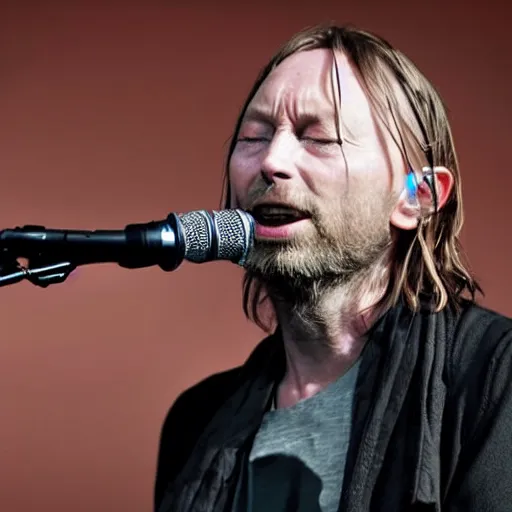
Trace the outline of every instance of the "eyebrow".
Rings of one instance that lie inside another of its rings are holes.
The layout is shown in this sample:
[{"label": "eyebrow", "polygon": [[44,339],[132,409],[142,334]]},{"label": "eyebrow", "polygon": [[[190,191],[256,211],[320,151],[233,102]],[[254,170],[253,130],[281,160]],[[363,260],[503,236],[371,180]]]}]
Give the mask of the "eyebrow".
[{"label": "eyebrow", "polygon": [[[335,130],[334,113],[320,113],[322,114],[311,112],[304,112],[299,114],[299,115],[295,122],[301,129],[303,129],[316,124],[321,126],[326,129],[331,128],[330,123]],[[247,109],[242,121],[257,121],[272,124],[275,122],[275,117],[267,111],[253,107]]]}]

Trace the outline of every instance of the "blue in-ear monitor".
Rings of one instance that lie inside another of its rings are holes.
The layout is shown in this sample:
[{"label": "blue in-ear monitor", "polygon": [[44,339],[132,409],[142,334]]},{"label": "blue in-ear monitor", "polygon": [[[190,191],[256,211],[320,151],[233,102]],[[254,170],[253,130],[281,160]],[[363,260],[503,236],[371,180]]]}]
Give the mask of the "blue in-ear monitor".
[{"label": "blue in-ear monitor", "polygon": [[405,186],[407,193],[407,197],[408,201],[411,205],[415,205],[417,202],[417,197],[418,183],[414,172],[412,170],[407,174],[405,182]]}]

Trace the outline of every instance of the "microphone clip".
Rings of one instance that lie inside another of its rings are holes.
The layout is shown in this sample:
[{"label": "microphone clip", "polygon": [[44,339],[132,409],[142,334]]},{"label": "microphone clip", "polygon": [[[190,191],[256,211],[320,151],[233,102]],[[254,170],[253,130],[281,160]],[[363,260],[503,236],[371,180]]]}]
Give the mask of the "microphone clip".
[{"label": "microphone clip", "polygon": [[23,280],[27,280],[34,285],[43,288],[45,288],[52,284],[63,283],[76,268],[76,265],[71,262],[54,262],[46,261],[42,258],[35,263],[32,258],[28,261],[28,265],[24,265],[19,262],[17,258],[10,255],[8,251],[0,252],[0,287],[17,283]]}]

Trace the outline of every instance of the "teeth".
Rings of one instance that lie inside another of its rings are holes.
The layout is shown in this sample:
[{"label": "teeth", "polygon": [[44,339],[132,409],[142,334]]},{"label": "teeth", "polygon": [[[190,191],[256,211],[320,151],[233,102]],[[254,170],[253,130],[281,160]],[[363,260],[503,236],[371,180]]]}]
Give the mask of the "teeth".
[{"label": "teeth", "polygon": [[301,215],[298,211],[289,208],[283,207],[262,207],[258,209],[260,214],[266,216],[282,216],[291,217],[289,216],[298,217]]},{"label": "teeth", "polygon": [[271,220],[271,219],[276,221],[281,220],[283,220],[282,221],[296,218],[295,216],[287,215],[262,215],[261,217],[262,219]]}]

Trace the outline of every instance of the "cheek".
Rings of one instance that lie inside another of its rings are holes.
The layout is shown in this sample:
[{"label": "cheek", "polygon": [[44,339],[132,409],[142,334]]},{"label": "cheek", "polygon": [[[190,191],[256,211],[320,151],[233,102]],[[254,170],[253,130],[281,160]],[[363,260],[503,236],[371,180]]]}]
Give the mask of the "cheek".
[{"label": "cheek", "polygon": [[346,185],[347,174],[345,165],[342,157],[338,155],[331,157],[319,157],[306,151],[302,150],[297,160],[297,167],[301,179],[310,193],[323,201],[328,199],[333,196],[339,195],[340,191],[344,189]]},{"label": "cheek", "polygon": [[380,145],[375,144],[372,146],[369,145],[363,149],[358,149],[352,152],[347,151],[348,175],[349,182],[355,182],[365,188],[369,192],[377,190],[381,193],[389,193],[393,191],[396,186],[396,176],[402,172],[400,161],[401,155],[398,151],[396,155],[392,152],[384,151]]},{"label": "cheek", "polygon": [[259,158],[252,156],[243,155],[235,150],[230,160],[229,170],[228,175],[231,189],[230,200],[231,207],[240,207],[240,203],[244,203],[249,189],[254,180],[260,175],[261,165]]}]

